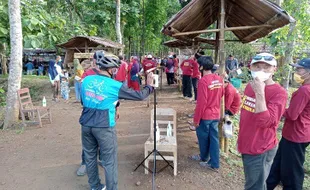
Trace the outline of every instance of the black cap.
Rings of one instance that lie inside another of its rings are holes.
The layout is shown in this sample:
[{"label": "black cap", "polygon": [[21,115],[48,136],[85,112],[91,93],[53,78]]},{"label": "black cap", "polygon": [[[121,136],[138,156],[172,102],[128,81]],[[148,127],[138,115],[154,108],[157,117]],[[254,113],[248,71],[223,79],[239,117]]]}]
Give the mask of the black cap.
[{"label": "black cap", "polygon": [[301,60],[296,64],[289,64],[294,67],[301,68],[310,69],[310,58],[305,58]]}]

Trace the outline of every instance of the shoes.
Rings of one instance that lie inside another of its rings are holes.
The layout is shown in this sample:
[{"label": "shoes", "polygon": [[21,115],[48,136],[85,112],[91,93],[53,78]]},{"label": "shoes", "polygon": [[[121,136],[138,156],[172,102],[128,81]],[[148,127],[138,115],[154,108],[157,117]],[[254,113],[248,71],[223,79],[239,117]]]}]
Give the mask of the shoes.
[{"label": "shoes", "polygon": [[194,114],[189,114],[187,115],[189,118],[193,118],[194,116]]},{"label": "shoes", "polygon": [[[106,186],[105,186],[100,190],[106,190]],[[96,189],[91,189],[94,190]]]},{"label": "shoes", "polygon": [[189,156],[189,159],[196,161],[200,161],[201,159],[200,155],[198,154],[199,155],[195,155]]},{"label": "shoes", "polygon": [[192,125],[190,125],[189,128],[191,131],[196,131],[196,127]]},{"label": "shoes", "polygon": [[77,171],[77,176],[84,176],[86,173],[86,165],[81,165]]},{"label": "shoes", "polygon": [[219,172],[219,168],[215,168],[211,166],[212,165],[207,162],[200,162],[200,164],[199,162],[200,166],[204,167],[210,170],[218,173]]}]

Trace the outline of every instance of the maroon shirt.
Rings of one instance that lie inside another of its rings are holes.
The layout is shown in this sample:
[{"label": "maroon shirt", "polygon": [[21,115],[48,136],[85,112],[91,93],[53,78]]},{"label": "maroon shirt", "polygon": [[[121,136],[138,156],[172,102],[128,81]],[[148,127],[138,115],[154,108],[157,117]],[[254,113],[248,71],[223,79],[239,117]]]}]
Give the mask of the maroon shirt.
[{"label": "maroon shirt", "polygon": [[201,119],[202,120],[215,120],[220,119],[220,107],[221,97],[224,95],[223,82],[221,77],[217,75],[213,74],[208,74],[201,78],[198,83],[197,96],[197,101],[194,116],[194,122],[195,124],[199,124]]},{"label": "maroon shirt", "polygon": [[192,76],[193,72],[193,60],[187,59],[188,60],[184,60],[181,64],[181,68],[183,73],[183,75]]},{"label": "maroon shirt", "polygon": [[199,65],[197,61],[193,60],[192,64],[193,66],[193,73],[192,78],[196,78],[200,79],[201,77],[201,73],[199,69]]},{"label": "maroon shirt", "polygon": [[289,108],[285,111],[284,115],[285,119],[284,127],[282,133],[283,137],[288,140],[297,143],[305,143],[310,142],[310,84],[307,84],[302,86],[295,92],[294,92],[291,99]]},{"label": "maroon shirt", "polygon": [[242,101],[240,119],[239,127],[238,146],[238,151],[242,154],[256,155],[261,154],[275,147],[278,143],[276,135],[277,130],[280,119],[285,110],[285,107],[287,99],[287,94],[284,88],[277,84],[267,85],[265,88],[265,97],[267,108],[265,112],[255,113],[255,109],[256,99],[255,94],[250,84],[249,83],[246,87]]},{"label": "maroon shirt", "polygon": [[234,114],[235,114],[239,111],[241,102],[241,98],[239,93],[235,87],[230,83],[228,83],[228,84],[225,88],[225,110],[228,110]]}]

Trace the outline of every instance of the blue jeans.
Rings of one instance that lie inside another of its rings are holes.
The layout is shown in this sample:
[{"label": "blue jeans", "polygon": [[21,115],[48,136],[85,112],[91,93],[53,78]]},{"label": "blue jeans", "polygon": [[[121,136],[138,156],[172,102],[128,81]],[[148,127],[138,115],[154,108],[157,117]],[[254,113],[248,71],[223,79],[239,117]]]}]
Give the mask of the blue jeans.
[{"label": "blue jeans", "polygon": [[97,160],[98,148],[100,145],[100,153],[102,160],[102,164],[104,168],[105,172],[105,179],[107,190],[117,190],[118,180],[117,144],[117,139],[116,132],[115,128],[100,128],[88,127],[82,126],[82,140],[83,150],[85,155],[85,159],[87,171],[88,179],[91,189],[96,190],[100,190],[105,186],[101,184],[99,177]]},{"label": "blue jeans", "polygon": [[80,97],[81,87],[81,82],[80,82],[76,80],[74,80],[75,92],[77,102],[78,101],[80,101]]},{"label": "blue jeans", "polygon": [[[219,145],[218,132],[218,128],[219,120],[201,120],[200,123],[199,127],[196,129],[196,133],[198,138],[200,153],[201,161],[208,161],[209,164],[214,168],[218,168],[220,167],[219,156]],[[209,154],[210,156],[210,160],[208,160],[209,158]]]}]

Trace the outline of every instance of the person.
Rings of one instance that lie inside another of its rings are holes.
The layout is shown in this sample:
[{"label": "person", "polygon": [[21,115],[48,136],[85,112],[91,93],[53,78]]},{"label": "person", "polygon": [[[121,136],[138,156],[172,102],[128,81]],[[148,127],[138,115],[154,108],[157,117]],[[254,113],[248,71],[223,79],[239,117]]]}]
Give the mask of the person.
[{"label": "person", "polygon": [[132,56],[131,59],[128,70],[128,87],[133,89],[137,91],[140,91],[139,74],[140,68],[137,56]]},{"label": "person", "polygon": [[199,70],[199,65],[196,58],[193,55],[192,60],[193,60],[192,64],[193,68],[193,73],[191,77],[192,84],[194,91],[194,99],[196,103],[197,100],[197,92],[198,82],[201,77],[201,72]]},{"label": "person", "polygon": [[123,56],[120,55],[119,58],[121,62],[120,67],[117,72],[115,79],[116,80],[120,82],[125,82],[127,80],[128,66],[127,62],[125,62]]},{"label": "person", "polygon": [[148,70],[154,68],[156,68],[156,63],[153,59],[153,57],[150,53],[148,56],[147,54],[147,58],[143,60],[142,64],[143,72],[144,70],[145,81],[147,80],[147,76],[146,78],[147,72]]},{"label": "person", "polygon": [[194,155],[190,156],[190,159],[200,161],[200,165],[217,172],[220,166],[219,157],[219,147],[218,130],[218,126],[220,118],[220,107],[221,97],[224,95],[223,82],[221,77],[211,72],[214,65],[212,58],[209,56],[201,56],[198,60],[203,76],[198,83],[198,89],[197,102],[195,110],[193,122],[196,129],[200,153],[199,155]]},{"label": "person", "polygon": [[38,70],[38,74],[39,76],[43,76],[44,68],[44,67],[43,63],[39,63]]},{"label": "person", "polygon": [[[98,69],[96,63],[96,54],[94,54],[92,59],[93,60],[89,62],[84,60],[81,64],[84,70],[84,72],[81,78],[81,85],[85,78],[89,76],[96,75],[99,70]],[[82,148],[81,161],[81,163],[79,167],[76,172],[77,176],[82,176],[86,175],[86,167],[85,154]],[[102,167],[101,163],[102,163],[100,160],[102,160],[100,154],[99,154],[99,162],[98,162]],[[98,152],[100,148],[98,146]]]},{"label": "person", "polygon": [[166,66],[166,70],[167,80],[168,85],[174,84],[174,67],[175,63],[173,57],[173,55],[169,55],[168,58],[168,59],[165,66]]},{"label": "person", "polygon": [[63,77],[64,75],[62,73],[61,67],[53,61],[51,61],[53,60],[49,61],[49,66],[48,73],[50,81],[52,85],[53,91],[53,100],[57,102],[59,101],[60,91],[60,77]]},{"label": "person", "polygon": [[192,98],[192,90],[191,77],[193,74],[193,60],[186,56],[184,61],[181,63],[181,67],[180,65],[183,74],[182,75],[182,81],[183,97],[188,99]]},{"label": "person", "polygon": [[63,64],[61,57],[62,56],[57,55],[59,56],[56,56],[56,61],[55,61],[57,65],[58,65],[62,68],[60,69],[64,69]]},{"label": "person", "polygon": [[[81,94],[83,109],[79,122],[82,126],[82,144],[86,163],[88,179],[89,184],[92,190],[118,190],[118,180],[117,141],[116,128],[115,130],[116,121],[119,117],[118,111],[119,99],[136,100],[145,100],[153,90],[152,84],[153,82],[153,76],[151,72],[148,76],[147,84],[142,91],[135,91],[128,88],[126,84],[121,83],[111,78],[112,76],[112,69],[118,67],[119,63],[119,60],[112,56],[106,54],[102,51],[96,51],[95,53],[97,58],[96,63],[99,69],[98,73],[96,75],[88,76],[83,80]],[[100,154],[102,157],[102,164],[105,169],[105,180],[106,186],[101,183],[99,178],[97,160],[97,151],[98,145],[100,148]]]},{"label": "person", "polygon": [[281,117],[284,112],[287,99],[287,94],[284,88],[274,82],[272,78],[277,68],[277,62],[274,57],[274,56],[268,53],[261,53],[253,57],[251,64],[251,73],[253,80],[246,87],[242,98],[239,129],[239,133],[237,142],[238,146],[238,150],[241,154],[244,168],[245,182],[245,190],[266,190],[266,180],[269,174],[272,161],[276,153],[277,145],[278,142],[276,134],[279,122]]},{"label": "person", "polygon": [[238,66],[238,60],[234,58],[234,56],[233,55],[229,55],[228,59],[227,59],[225,64],[226,72],[229,76],[229,78],[231,78],[232,72],[236,70],[237,70]]},{"label": "person", "polygon": [[34,65],[31,61],[30,59],[29,62],[25,65],[27,69],[27,75],[33,75],[33,73]]},{"label": "person", "polygon": [[[178,84],[178,79],[180,75],[179,74],[179,73],[181,69],[180,68],[180,64],[179,66],[180,62],[179,59],[175,53],[173,53],[174,69],[174,77],[173,79],[174,83]],[[179,82],[181,82],[180,80]]]},{"label": "person", "polygon": [[61,95],[62,97],[65,101],[67,104],[69,101],[69,95],[70,91],[68,79],[67,77],[61,77],[61,81],[60,85]]},{"label": "person", "polygon": [[294,80],[301,85],[296,92],[293,93],[290,103],[283,116],[285,119],[284,126],[282,132],[282,138],[279,144],[278,150],[273,162],[269,176],[267,180],[267,189],[272,190],[281,182],[284,190],[292,189],[297,190],[303,190],[304,170],[303,166],[305,161],[306,148],[309,146],[310,140],[310,100],[310,58],[301,59],[297,64],[291,65],[297,68],[294,74]]},{"label": "person", "polygon": [[73,61],[74,65],[74,73],[75,75],[74,80],[75,94],[76,98],[76,102],[80,102],[80,98],[81,84],[82,77],[84,73],[83,67],[81,65],[78,59],[74,59]]},{"label": "person", "polygon": [[233,115],[237,114],[240,108],[241,100],[240,94],[239,93],[237,89],[229,82],[228,78],[225,78],[224,82],[225,94],[225,115],[233,116]]}]

